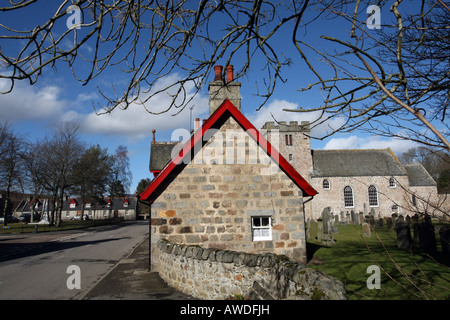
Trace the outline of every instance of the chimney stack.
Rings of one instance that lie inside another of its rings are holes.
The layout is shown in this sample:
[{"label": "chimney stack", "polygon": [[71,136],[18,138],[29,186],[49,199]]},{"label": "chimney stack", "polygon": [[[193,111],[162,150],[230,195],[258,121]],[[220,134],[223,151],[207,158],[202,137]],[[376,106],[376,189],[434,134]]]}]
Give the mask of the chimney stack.
[{"label": "chimney stack", "polygon": [[156,130],[154,128],[152,131],[153,136],[152,143],[153,143],[157,142],[155,140],[155,134]]},{"label": "chimney stack", "polygon": [[200,118],[196,118],[195,121],[195,129],[198,129],[200,126]]},{"label": "chimney stack", "polygon": [[209,101],[210,115],[227,99],[239,110],[241,110],[241,101],[240,92],[241,82],[235,82],[234,75],[234,69],[233,65],[228,65],[226,68],[226,84],[224,81],[223,66],[217,64],[214,68],[214,81],[210,81],[208,89],[209,91]]}]

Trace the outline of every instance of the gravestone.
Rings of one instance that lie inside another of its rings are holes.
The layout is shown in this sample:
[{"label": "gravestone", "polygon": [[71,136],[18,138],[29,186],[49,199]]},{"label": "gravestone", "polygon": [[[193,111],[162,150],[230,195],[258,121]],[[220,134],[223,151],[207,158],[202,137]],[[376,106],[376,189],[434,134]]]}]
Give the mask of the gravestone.
[{"label": "gravestone", "polygon": [[405,221],[410,227],[411,225],[411,218],[408,214],[405,219]]},{"label": "gravestone", "polygon": [[334,221],[335,225],[338,225],[339,223],[339,215],[336,214],[334,217]]},{"label": "gravestone", "polygon": [[311,220],[312,219],[308,218],[306,224],[306,240],[310,240],[311,239],[310,230]]},{"label": "gravestone", "polygon": [[434,227],[431,222],[431,217],[427,214],[425,214],[425,217],[424,222],[418,224],[418,229],[420,246],[421,250],[428,254],[432,256],[436,254],[437,249],[436,248],[436,240],[435,236]]},{"label": "gravestone", "polygon": [[396,224],[398,217],[399,216],[395,213],[394,213],[391,215],[394,229],[395,229]]},{"label": "gravestone", "polygon": [[359,223],[362,224],[364,220],[364,215],[361,211],[359,214]]},{"label": "gravestone", "polygon": [[344,222],[345,220],[345,216],[344,211],[341,211],[340,214],[340,218],[341,222]]},{"label": "gravestone", "polygon": [[449,257],[450,255],[450,227],[446,226],[442,226],[439,231],[440,241],[443,255]]},{"label": "gravestone", "polygon": [[404,219],[403,215],[399,215],[395,221],[394,226],[395,230],[396,229],[398,224],[400,223],[404,223]]},{"label": "gravestone", "polygon": [[359,213],[355,213],[355,223],[356,225],[360,225],[360,214]]},{"label": "gravestone", "polygon": [[317,240],[319,241],[323,241],[323,234],[324,236],[323,229],[323,221],[317,221]]},{"label": "gravestone", "polygon": [[372,228],[375,228],[375,216],[370,215],[369,218],[369,223]]},{"label": "gravestone", "polygon": [[318,241],[320,241],[325,244],[330,245],[335,243],[331,230],[331,217],[330,208],[324,208],[321,215],[321,221],[318,221],[318,228],[317,237]]},{"label": "gravestone", "polygon": [[356,218],[355,219],[355,214],[354,210],[351,210],[351,223],[354,224],[355,224]]},{"label": "gravestone", "polygon": [[384,219],[380,217],[379,217],[376,222],[376,227],[379,228],[383,228],[384,226]]},{"label": "gravestone", "polygon": [[419,220],[419,216],[417,213],[411,218],[411,222],[410,227],[413,232],[413,243],[419,245],[419,235],[418,228]]},{"label": "gravestone", "polygon": [[338,234],[338,230],[337,225],[332,225],[330,228],[330,232],[333,234]]},{"label": "gravestone", "polygon": [[363,213],[364,217],[368,215],[367,206],[365,202],[363,205]]},{"label": "gravestone", "polygon": [[387,217],[386,219],[386,223],[388,231],[392,231],[393,227],[393,219],[391,217]]},{"label": "gravestone", "polygon": [[312,220],[310,222],[310,228],[309,232],[310,238],[311,240],[315,240],[317,236],[317,225],[316,221]]},{"label": "gravestone", "polygon": [[412,241],[411,237],[410,228],[405,222],[398,222],[396,227],[397,239],[397,244],[398,248],[402,250],[409,251],[411,250]]},{"label": "gravestone", "polygon": [[323,233],[326,234],[330,232],[329,230],[330,224],[330,212],[329,208],[324,208],[321,214],[323,225]]},{"label": "gravestone", "polygon": [[369,224],[365,222],[365,223],[362,224],[363,236],[366,237],[370,238],[371,236],[371,228]]}]

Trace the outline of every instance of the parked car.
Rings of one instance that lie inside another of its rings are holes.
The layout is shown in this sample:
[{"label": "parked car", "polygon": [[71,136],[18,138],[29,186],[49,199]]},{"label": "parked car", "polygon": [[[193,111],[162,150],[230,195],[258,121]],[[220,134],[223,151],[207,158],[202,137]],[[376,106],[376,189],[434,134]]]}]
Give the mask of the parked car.
[{"label": "parked car", "polygon": [[[23,213],[19,216],[18,221],[19,221],[23,222],[28,223],[31,221],[31,214],[29,213]],[[40,214],[36,213],[34,213],[33,218],[34,221],[39,221],[40,219]]]},{"label": "parked car", "polygon": [[[6,217],[7,219],[7,223],[12,223],[19,222],[19,220],[15,217],[11,215],[7,215]],[[4,222],[5,217],[3,216],[4,217],[0,217],[0,224],[3,224]]]}]

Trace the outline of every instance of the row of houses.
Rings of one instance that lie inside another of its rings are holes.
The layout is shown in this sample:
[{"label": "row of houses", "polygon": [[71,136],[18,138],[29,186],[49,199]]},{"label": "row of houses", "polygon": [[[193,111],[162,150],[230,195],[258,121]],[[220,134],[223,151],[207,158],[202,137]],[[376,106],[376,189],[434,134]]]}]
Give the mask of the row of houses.
[{"label": "row of houses", "polygon": [[[62,211],[62,220],[96,219],[115,219],[134,220],[145,217],[139,217],[139,206],[137,198],[133,195],[128,195],[123,197],[112,197],[98,201],[88,200],[84,202],[79,198],[68,198],[64,201]],[[17,218],[23,214],[29,214],[33,211],[38,214],[41,218],[45,216],[45,214],[52,211],[53,207],[52,200],[43,198],[36,200],[29,198],[27,199],[22,199],[15,208],[13,215]]]}]

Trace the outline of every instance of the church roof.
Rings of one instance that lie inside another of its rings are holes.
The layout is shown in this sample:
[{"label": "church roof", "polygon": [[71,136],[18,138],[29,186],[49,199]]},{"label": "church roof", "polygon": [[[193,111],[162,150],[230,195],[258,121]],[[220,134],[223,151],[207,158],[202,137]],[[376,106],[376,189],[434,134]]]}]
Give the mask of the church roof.
[{"label": "church roof", "polygon": [[392,151],[389,149],[347,150],[312,150],[313,168],[313,177],[323,177],[368,176],[400,176],[408,174],[396,157],[393,155]]},{"label": "church roof", "polygon": [[407,165],[403,165],[406,170],[408,175],[409,183],[410,186],[436,186],[437,184],[424,167],[420,164],[411,164]]},{"label": "church roof", "polygon": [[191,137],[184,145],[179,153],[168,162],[157,177],[156,176],[143,192],[139,196],[140,199],[146,201],[153,201],[159,196],[190,161],[182,161],[187,157],[192,156],[202,148],[196,148],[193,146],[206,142],[202,139],[209,129],[219,129],[231,116],[239,124],[274,161],[299,188],[303,191],[304,195],[313,196],[318,192],[308,183],[264,137],[236,107],[227,99],[222,104]]}]

